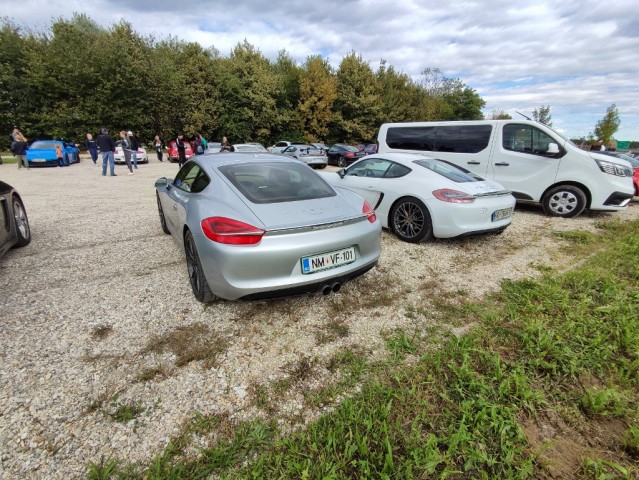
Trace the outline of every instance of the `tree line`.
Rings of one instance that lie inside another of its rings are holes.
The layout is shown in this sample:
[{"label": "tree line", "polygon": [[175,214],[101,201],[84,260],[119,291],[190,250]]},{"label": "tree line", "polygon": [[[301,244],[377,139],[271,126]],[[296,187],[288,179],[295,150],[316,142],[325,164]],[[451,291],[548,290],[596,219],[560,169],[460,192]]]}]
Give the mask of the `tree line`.
[{"label": "tree line", "polygon": [[158,133],[167,139],[180,131],[189,136],[198,132],[215,141],[226,135],[233,143],[255,141],[267,144],[279,140],[346,142],[374,141],[380,124],[385,122],[482,119],[484,102],[476,92],[458,79],[446,78],[438,68],[425,68],[417,81],[382,60],[376,71],[354,51],[345,56],[335,70],[321,55],[311,55],[300,65],[283,49],[275,60],[269,60],[257,48],[246,41],[237,44],[227,57],[213,47],[206,49],[197,43],[182,41],[174,37],[162,39],[139,35],[126,20],[104,29],[86,15],[76,14],[71,18],[54,20],[46,32],[33,32],[4,18],[0,24],[0,130],[8,134],[15,124],[30,138],[62,138],[77,141],[105,126],[112,132],[130,128],[146,141]]}]

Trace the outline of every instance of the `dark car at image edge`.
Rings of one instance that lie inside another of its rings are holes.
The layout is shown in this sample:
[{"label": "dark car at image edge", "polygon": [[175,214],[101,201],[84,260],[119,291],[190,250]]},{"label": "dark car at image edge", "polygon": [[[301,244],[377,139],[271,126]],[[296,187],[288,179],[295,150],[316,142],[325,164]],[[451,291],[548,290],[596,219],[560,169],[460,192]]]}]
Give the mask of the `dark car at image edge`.
[{"label": "dark car at image edge", "polygon": [[22,247],[28,245],[31,240],[31,234],[28,219],[23,201],[17,191],[12,187],[4,182],[0,181],[0,258],[12,247]]}]

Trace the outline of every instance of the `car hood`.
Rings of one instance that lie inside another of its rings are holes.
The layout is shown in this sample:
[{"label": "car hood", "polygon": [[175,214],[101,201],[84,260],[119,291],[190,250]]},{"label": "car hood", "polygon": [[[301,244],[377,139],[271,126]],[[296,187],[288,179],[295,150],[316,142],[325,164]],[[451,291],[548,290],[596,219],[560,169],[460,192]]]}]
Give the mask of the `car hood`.
[{"label": "car hood", "polygon": [[261,222],[267,231],[286,229],[322,226],[333,224],[339,224],[346,221],[362,217],[363,200],[351,192],[336,188],[337,195],[332,197],[291,202],[264,204],[254,204],[250,203],[247,205]]},{"label": "car hood", "polygon": [[626,160],[614,156],[602,154],[596,152],[587,152],[593,159],[597,160],[606,161],[615,164],[633,169],[632,165]]}]

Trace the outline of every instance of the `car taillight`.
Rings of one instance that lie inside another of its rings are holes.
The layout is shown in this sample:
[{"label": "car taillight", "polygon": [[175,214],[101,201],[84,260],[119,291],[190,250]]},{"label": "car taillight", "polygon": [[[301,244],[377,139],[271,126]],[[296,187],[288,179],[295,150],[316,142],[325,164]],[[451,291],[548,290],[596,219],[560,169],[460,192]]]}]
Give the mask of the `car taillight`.
[{"label": "car taillight", "polygon": [[251,245],[258,244],[266,231],[253,226],[233,219],[222,217],[210,217],[201,221],[201,226],[206,237],[215,242],[219,243],[235,245]]},{"label": "car taillight", "polygon": [[376,220],[376,213],[367,201],[364,201],[363,207],[362,209],[362,213],[366,215],[370,223],[374,223]]},{"label": "car taillight", "polygon": [[459,191],[451,189],[441,189],[439,190],[433,191],[433,195],[438,199],[445,202],[454,203],[473,203],[477,198],[464,192]]},{"label": "car taillight", "polygon": [[354,153],[352,152],[346,152],[345,155],[347,157],[353,157],[354,155]]}]

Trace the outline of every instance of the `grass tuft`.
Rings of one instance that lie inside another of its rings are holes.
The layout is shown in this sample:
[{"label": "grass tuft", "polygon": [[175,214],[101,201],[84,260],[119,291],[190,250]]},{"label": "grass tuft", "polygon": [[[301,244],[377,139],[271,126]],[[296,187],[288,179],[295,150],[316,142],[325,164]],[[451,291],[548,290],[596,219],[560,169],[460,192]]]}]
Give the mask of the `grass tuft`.
[{"label": "grass tuft", "polygon": [[170,352],[176,357],[175,365],[181,367],[195,361],[203,361],[206,368],[211,368],[216,366],[216,358],[227,349],[227,340],[218,337],[207,325],[200,323],[195,324],[179,327],[162,335],[154,335],[150,337],[144,350],[145,352],[162,353]]}]

